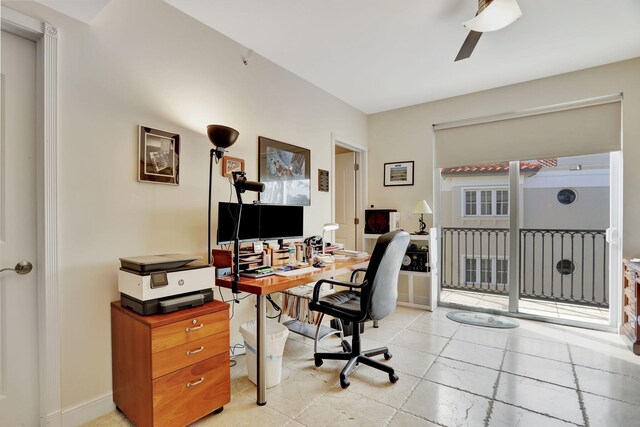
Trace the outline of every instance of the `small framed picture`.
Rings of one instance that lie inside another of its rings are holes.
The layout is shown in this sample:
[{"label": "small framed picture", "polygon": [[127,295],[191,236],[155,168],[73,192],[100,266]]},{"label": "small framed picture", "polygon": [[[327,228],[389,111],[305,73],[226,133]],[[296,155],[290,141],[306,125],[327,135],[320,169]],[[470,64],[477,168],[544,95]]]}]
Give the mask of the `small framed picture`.
[{"label": "small framed picture", "polygon": [[329,171],[320,169],[318,169],[318,170],[318,191],[323,192],[330,192]]},{"label": "small framed picture", "polygon": [[232,178],[232,172],[244,172],[245,170],[244,166],[245,162],[243,159],[231,157],[222,157],[222,175],[228,178]]},{"label": "small framed picture", "polygon": [[410,186],[414,185],[414,161],[406,161],[402,162],[384,163],[384,186]]},{"label": "small framed picture", "polygon": [[176,133],[152,128],[140,125],[139,128],[139,151],[138,180],[141,182],[147,182],[177,185],[179,184],[179,166],[180,136]]}]

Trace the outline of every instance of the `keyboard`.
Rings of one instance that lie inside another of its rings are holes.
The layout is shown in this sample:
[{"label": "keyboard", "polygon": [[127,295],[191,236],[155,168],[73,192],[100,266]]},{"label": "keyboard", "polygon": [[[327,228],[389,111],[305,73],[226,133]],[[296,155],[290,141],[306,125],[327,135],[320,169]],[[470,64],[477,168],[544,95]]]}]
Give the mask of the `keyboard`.
[{"label": "keyboard", "polygon": [[280,276],[288,277],[290,276],[294,276],[311,273],[314,272],[318,271],[321,269],[314,267],[304,267],[286,271],[280,271],[276,270],[275,275]]}]

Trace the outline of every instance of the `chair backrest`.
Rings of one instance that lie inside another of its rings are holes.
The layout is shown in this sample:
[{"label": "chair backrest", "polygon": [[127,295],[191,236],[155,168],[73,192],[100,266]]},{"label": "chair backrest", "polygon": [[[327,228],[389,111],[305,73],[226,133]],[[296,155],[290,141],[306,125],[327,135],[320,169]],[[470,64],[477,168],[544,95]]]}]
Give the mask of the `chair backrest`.
[{"label": "chair backrest", "polygon": [[402,261],[410,241],[410,235],[402,230],[395,230],[379,237],[374,248],[365,277],[369,285],[363,289],[361,297],[363,302],[368,302],[367,317],[372,320],[380,320],[393,312],[397,302],[397,281]]}]

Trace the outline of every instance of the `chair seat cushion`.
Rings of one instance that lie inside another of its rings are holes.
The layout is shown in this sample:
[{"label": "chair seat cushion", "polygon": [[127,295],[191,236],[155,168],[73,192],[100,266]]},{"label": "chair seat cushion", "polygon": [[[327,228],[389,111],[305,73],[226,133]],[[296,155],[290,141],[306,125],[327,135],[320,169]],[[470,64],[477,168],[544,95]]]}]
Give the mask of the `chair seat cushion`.
[{"label": "chair seat cushion", "polygon": [[324,306],[334,307],[342,311],[345,311],[357,315],[361,313],[360,297],[359,293],[351,291],[340,291],[323,297],[318,300],[319,305]]}]

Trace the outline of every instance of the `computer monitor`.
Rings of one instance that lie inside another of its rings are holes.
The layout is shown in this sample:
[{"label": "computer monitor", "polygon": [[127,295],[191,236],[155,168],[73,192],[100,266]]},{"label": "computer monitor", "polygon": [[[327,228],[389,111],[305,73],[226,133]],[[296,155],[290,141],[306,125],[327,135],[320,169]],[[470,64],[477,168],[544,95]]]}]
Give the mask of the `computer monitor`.
[{"label": "computer monitor", "polygon": [[283,205],[260,205],[260,240],[281,240],[287,238],[302,238],[304,233],[303,226],[304,213],[303,206]]},{"label": "computer monitor", "polygon": [[[233,242],[234,238],[234,231],[236,222],[238,215],[239,205],[235,203],[219,202],[218,209],[218,219],[217,244],[224,244]],[[259,240],[260,219],[259,205],[249,204],[243,204],[239,233],[238,237],[240,241],[246,241]]]},{"label": "computer monitor", "polygon": [[[304,211],[302,206],[277,205],[243,204],[239,234],[239,241],[268,240],[280,240],[290,238],[302,238],[304,232],[303,227]],[[219,202],[218,211],[218,221],[217,244],[224,244],[233,242],[233,236],[239,205],[235,203]]]}]

